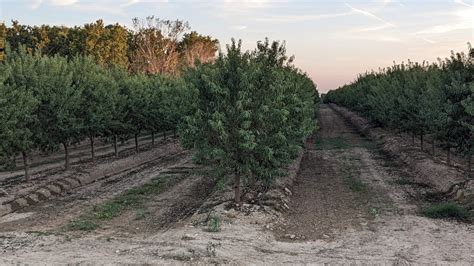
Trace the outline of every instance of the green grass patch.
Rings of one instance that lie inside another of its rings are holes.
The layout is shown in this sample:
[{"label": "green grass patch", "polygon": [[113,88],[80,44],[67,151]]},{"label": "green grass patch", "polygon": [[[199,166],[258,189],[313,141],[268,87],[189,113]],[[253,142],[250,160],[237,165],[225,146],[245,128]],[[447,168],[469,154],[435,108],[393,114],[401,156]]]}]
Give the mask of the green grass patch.
[{"label": "green grass patch", "polygon": [[26,231],[26,233],[33,234],[37,236],[47,236],[56,235],[60,235],[59,233],[50,231]]},{"label": "green grass patch", "polygon": [[131,189],[102,204],[94,206],[92,210],[82,215],[78,218],[70,222],[69,227],[71,230],[92,231],[98,228],[101,222],[113,219],[113,218],[117,217],[127,210],[137,210],[136,217],[138,219],[143,219],[147,213],[143,208],[144,202],[153,195],[161,193],[185,177],[183,176],[159,176],[152,179],[150,183],[145,184],[139,187]]},{"label": "green grass patch", "polygon": [[207,231],[212,232],[219,232],[221,229],[221,218],[218,216],[214,214],[211,214],[208,219],[207,227]]},{"label": "green grass patch", "polygon": [[93,219],[86,216],[81,216],[81,217],[74,221],[70,222],[69,227],[71,230],[78,231],[92,231],[98,228],[99,226],[98,224],[92,221]]},{"label": "green grass patch", "polygon": [[343,149],[347,149],[350,145],[346,139],[340,136],[337,137],[324,139],[319,139],[317,140],[315,145],[317,150],[328,150]]},{"label": "green grass patch", "polygon": [[435,204],[423,209],[421,212],[422,215],[431,218],[439,219],[446,218],[453,218],[465,221],[470,219],[471,217],[470,211],[463,207],[458,204],[451,202],[445,202],[441,203]]},{"label": "green grass patch", "polygon": [[368,210],[369,215],[371,219],[374,219],[378,217],[380,212],[378,208],[374,207],[369,207]]}]

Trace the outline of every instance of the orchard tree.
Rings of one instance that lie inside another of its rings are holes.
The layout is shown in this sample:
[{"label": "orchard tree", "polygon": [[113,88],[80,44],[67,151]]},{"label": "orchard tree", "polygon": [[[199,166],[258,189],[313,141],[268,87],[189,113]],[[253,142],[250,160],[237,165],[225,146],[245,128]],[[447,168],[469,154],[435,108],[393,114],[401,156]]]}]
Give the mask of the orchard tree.
[{"label": "orchard tree", "polygon": [[241,41],[237,44],[234,40],[231,45],[227,47],[227,54],[219,56],[214,65],[206,64],[200,65],[193,71],[189,72],[187,78],[188,84],[198,91],[197,112],[187,119],[188,124],[183,133],[183,143],[188,147],[196,148],[197,156],[211,160],[216,161],[221,170],[230,172],[234,179],[234,200],[236,204],[240,204],[241,196],[241,177],[250,175],[251,152],[255,145],[255,135],[251,130],[250,95],[249,90],[252,85],[248,73],[250,66],[250,55],[241,51]]},{"label": "orchard tree", "polygon": [[[315,98],[315,88],[312,82],[302,82],[292,83],[290,79],[308,79],[286,66],[287,60],[284,46],[276,42],[271,43],[267,41],[259,43],[254,53],[242,52],[240,40],[237,44],[233,39],[231,46],[227,46],[227,54],[219,56],[214,64],[198,64],[195,70],[189,70],[185,77],[189,85],[197,94],[196,111],[188,116],[180,134],[184,146],[196,149],[196,155],[200,160],[216,163],[223,176],[233,176],[234,201],[238,207],[241,201],[242,184],[251,185],[256,180],[266,183],[271,182],[291,159],[305,135],[309,134],[314,128],[312,121],[314,114],[308,107],[314,108]],[[303,105],[302,116],[297,123],[291,121],[290,114],[297,114]],[[304,105],[298,101],[308,101]],[[291,128],[298,125],[298,128]]]},{"label": "orchard tree", "polygon": [[38,122],[37,114],[39,103],[35,96],[38,94],[37,87],[38,82],[37,63],[40,59],[39,55],[34,55],[27,53],[25,48],[21,47],[18,52],[8,54],[6,65],[0,64],[1,71],[0,78],[0,101],[0,139],[2,139],[0,146],[2,153],[7,154],[7,157],[15,156],[19,152],[22,154],[25,173],[25,181],[30,181],[28,153],[36,147],[39,141]]},{"label": "orchard tree", "polygon": [[194,100],[197,96],[192,89],[191,91],[183,79],[175,78],[166,78],[162,79],[162,83],[160,87],[161,94],[161,98],[159,102],[159,105],[161,117],[161,127],[164,131],[165,135],[167,131],[172,130],[175,137],[179,126],[184,122],[183,118],[195,112],[195,104]]},{"label": "orchard tree", "polygon": [[446,127],[447,118],[445,98],[443,92],[443,74],[440,68],[435,65],[429,67],[427,73],[426,88],[420,100],[419,105],[421,118],[429,133],[431,133],[432,139],[432,155],[436,157],[436,140],[442,140],[446,133],[445,131]]},{"label": "orchard tree", "polygon": [[[454,148],[459,154],[468,157],[469,162],[472,155],[472,131],[473,117],[469,112],[470,100],[472,96],[471,83],[474,82],[473,51],[469,44],[469,53],[452,53],[450,57],[430,65],[425,63],[419,64],[410,62],[406,64],[396,65],[378,73],[372,73],[361,76],[355,82],[328,93],[325,97],[325,101],[339,104],[359,112],[381,125],[420,135],[423,150],[423,134],[431,134],[434,140],[439,141],[447,150],[448,165],[450,162],[451,152]],[[435,154],[435,146],[433,141],[433,154]]]},{"label": "orchard tree", "polygon": [[129,75],[124,68],[111,68],[110,71],[111,76],[114,80],[117,86],[117,92],[115,100],[115,104],[113,104],[113,111],[112,120],[110,124],[109,132],[113,140],[114,152],[116,158],[119,154],[117,141],[119,136],[128,134],[131,126],[127,120],[128,116],[128,101],[129,97],[128,93],[127,82]]},{"label": "orchard tree", "polygon": [[38,98],[40,105],[38,109],[38,117],[42,136],[42,148],[54,149],[59,145],[63,146],[65,154],[65,168],[69,169],[70,164],[69,153],[69,145],[79,140],[81,131],[83,127],[81,119],[79,115],[82,92],[80,87],[74,86],[73,81],[73,70],[70,66],[65,58],[57,56],[51,57],[43,56],[37,66],[38,76],[38,85],[39,89]]},{"label": "orchard tree", "polygon": [[101,136],[106,136],[111,132],[109,131],[114,120],[114,114],[115,104],[117,100],[117,85],[110,72],[96,64],[92,57],[87,57],[77,56],[71,62],[73,70],[73,85],[81,91],[81,99],[79,103],[79,115],[82,125],[82,134],[90,139],[91,157],[94,162],[95,159],[95,138]]},{"label": "orchard tree", "polygon": [[138,154],[139,151],[138,135],[144,130],[150,129],[148,124],[150,117],[148,113],[151,105],[152,90],[151,85],[146,75],[140,75],[129,76],[125,83],[125,87],[127,98],[125,110],[126,116],[126,122],[129,126],[129,133],[134,134],[135,144],[135,149]]},{"label": "orchard tree", "polygon": [[470,82],[469,86],[471,94],[462,102],[462,104],[468,114],[469,115],[465,121],[463,121],[464,126],[468,128],[470,133],[470,136],[468,140],[467,150],[466,152],[468,159],[468,165],[467,167],[468,173],[471,177],[472,165],[472,158],[474,154],[474,82]]}]

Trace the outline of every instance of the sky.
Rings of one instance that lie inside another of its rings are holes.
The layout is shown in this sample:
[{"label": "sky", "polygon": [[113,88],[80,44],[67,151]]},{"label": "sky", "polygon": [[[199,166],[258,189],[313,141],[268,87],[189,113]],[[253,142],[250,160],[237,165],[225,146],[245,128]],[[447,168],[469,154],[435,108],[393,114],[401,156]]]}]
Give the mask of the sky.
[{"label": "sky", "polygon": [[101,18],[107,23],[119,23],[131,28],[133,17],[144,18],[151,15],[164,19],[178,19],[188,21],[192,30],[219,39],[222,49],[233,38],[242,39],[244,49],[253,49],[257,41],[266,39],[285,41],[288,54],[295,56],[295,65],[308,74],[318,86],[318,90],[323,93],[353,81],[358,74],[410,60],[434,62],[438,57],[444,58],[450,55],[451,51],[467,51],[467,42],[474,43],[474,0],[350,0],[344,1],[336,0],[189,0],[12,0],[0,0],[0,19],[9,25],[12,18],[23,24],[36,25],[46,24],[72,26],[92,22]]}]

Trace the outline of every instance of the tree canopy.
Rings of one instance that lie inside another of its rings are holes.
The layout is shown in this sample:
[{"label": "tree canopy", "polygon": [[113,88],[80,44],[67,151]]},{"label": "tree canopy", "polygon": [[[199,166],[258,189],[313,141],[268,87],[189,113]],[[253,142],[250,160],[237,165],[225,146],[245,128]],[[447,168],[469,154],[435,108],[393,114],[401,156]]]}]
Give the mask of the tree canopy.
[{"label": "tree canopy", "polygon": [[469,46],[469,53],[452,53],[450,57],[433,64],[408,62],[407,64],[394,65],[379,72],[373,72],[360,76],[355,82],[328,93],[325,97],[325,101],[334,103],[344,106],[361,113],[371,119],[374,123],[404,132],[408,132],[422,137],[427,134],[432,135],[433,139],[443,143],[448,150],[453,148],[470,160],[474,150],[472,125],[474,124],[474,117],[472,113],[472,106],[474,75],[474,50]]},{"label": "tree canopy", "polygon": [[220,55],[214,64],[199,64],[185,75],[186,82],[197,94],[197,111],[187,116],[182,132],[182,141],[187,147],[196,149],[197,157],[217,164],[222,172],[234,177],[235,203],[240,204],[242,183],[251,184],[259,181],[269,184],[296,155],[304,140],[314,129],[314,113],[316,108],[317,94],[315,86],[308,77],[289,64],[284,45],[266,40],[258,43],[257,48],[251,52],[242,52],[241,42],[232,41],[232,44],[227,46],[227,53]]}]

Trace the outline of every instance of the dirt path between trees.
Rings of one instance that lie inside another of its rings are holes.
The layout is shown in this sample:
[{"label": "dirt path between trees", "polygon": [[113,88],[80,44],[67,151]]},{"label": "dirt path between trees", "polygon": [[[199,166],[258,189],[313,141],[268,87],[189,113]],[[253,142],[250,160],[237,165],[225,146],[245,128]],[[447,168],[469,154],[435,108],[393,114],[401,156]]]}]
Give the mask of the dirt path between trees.
[{"label": "dirt path between trees", "polygon": [[[407,172],[402,165],[379,152],[376,145],[364,139],[335,112],[323,105],[319,113],[320,131],[308,141],[302,163],[293,188],[288,212],[281,215],[264,206],[244,205],[242,213],[224,209],[218,205],[214,211],[221,221],[221,232],[209,232],[206,225],[195,215],[170,227],[153,227],[153,218],[137,221],[131,219],[130,213],[125,213],[96,232],[78,235],[65,231],[60,231],[56,234],[44,233],[45,229],[60,228],[60,224],[87,208],[75,206],[89,206],[102,196],[109,195],[128,183],[102,184],[102,189],[84,194],[84,203],[79,195],[72,196],[65,206],[72,211],[57,212],[49,219],[63,221],[58,223],[46,222],[48,226],[41,226],[42,219],[26,222],[29,218],[20,219],[10,222],[0,222],[0,263],[82,263],[112,264],[121,263],[179,263],[289,264],[325,263],[362,264],[474,264],[474,225],[445,220],[435,220],[419,216],[419,203],[415,198],[426,189],[422,185],[408,182],[411,173]],[[206,178],[191,175],[160,196],[154,197],[146,207],[161,218],[171,213],[159,209],[178,210],[185,207],[178,204],[182,198],[185,205],[195,201],[199,203],[209,191],[201,185]],[[135,175],[150,176],[158,173],[151,168]],[[146,230],[131,231],[135,227],[145,226]],[[27,231],[38,230],[35,234]]]},{"label": "dirt path between trees", "polygon": [[306,149],[294,187],[292,200],[289,205],[290,209],[286,214],[283,222],[278,225],[277,237],[282,240],[286,238],[300,240],[306,240],[327,239],[348,230],[360,230],[363,226],[367,226],[373,219],[373,210],[370,205],[372,198],[367,195],[368,187],[359,180],[361,168],[359,154],[354,154],[354,151],[347,152],[349,147],[363,144],[367,144],[352,128],[348,128],[344,122],[336,117],[330,109],[322,108],[318,119],[321,129],[317,135],[309,139]]}]

